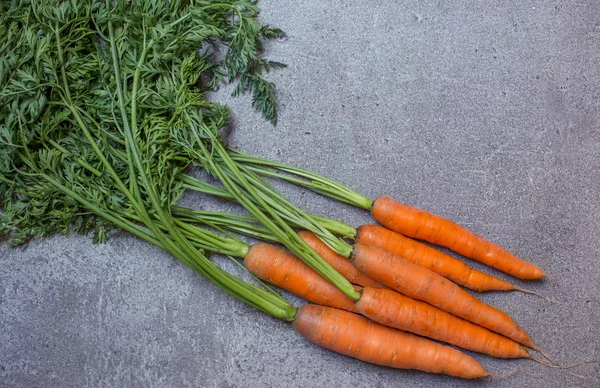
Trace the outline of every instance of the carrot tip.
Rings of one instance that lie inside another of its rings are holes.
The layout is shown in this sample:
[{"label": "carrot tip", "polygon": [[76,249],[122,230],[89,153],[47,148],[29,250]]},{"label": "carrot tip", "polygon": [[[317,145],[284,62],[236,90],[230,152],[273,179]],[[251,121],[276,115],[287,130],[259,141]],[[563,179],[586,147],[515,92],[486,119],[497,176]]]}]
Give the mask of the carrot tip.
[{"label": "carrot tip", "polygon": [[546,278],[551,281],[555,288],[560,286],[558,281],[556,277],[549,275],[545,275]]},{"label": "carrot tip", "polygon": [[558,300],[552,299],[548,297],[542,295],[534,291],[515,287],[515,289],[513,290],[521,292],[535,295],[550,302],[555,303],[560,303]]},{"label": "carrot tip", "polygon": [[587,377],[572,372],[566,371],[564,372],[575,377],[577,377],[581,379],[587,379]]},{"label": "carrot tip", "polygon": [[[543,355],[544,357],[552,363],[556,365],[561,365],[551,357],[544,352],[541,348],[534,344],[531,348]],[[543,362],[536,359],[532,357],[532,359],[537,361],[541,363],[543,363]]]},{"label": "carrot tip", "polygon": [[600,361],[594,360],[587,360],[579,362],[574,364],[568,365],[562,365],[558,364],[554,365],[548,363],[542,360],[538,359],[534,357],[530,357],[530,359],[543,365],[551,368],[560,369],[569,369],[586,364],[593,363],[599,363]]},{"label": "carrot tip", "polygon": [[594,363],[600,363],[600,360],[585,360],[571,365],[565,366],[563,366],[563,369],[568,369],[582,365]]},{"label": "carrot tip", "polygon": [[[600,361],[590,360],[583,361],[575,364],[569,365],[558,365],[560,364],[555,365],[549,364],[545,362],[534,357],[530,357],[533,361],[537,362],[547,367],[553,368],[556,369],[570,369],[584,364],[600,362]],[[577,377],[581,379],[585,379],[588,377],[567,371],[563,371],[566,373],[575,377]]]},{"label": "carrot tip", "polygon": [[491,374],[486,377],[494,378],[503,379],[512,375],[521,369],[520,367],[518,368],[516,368],[513,370],[501,375]]}]

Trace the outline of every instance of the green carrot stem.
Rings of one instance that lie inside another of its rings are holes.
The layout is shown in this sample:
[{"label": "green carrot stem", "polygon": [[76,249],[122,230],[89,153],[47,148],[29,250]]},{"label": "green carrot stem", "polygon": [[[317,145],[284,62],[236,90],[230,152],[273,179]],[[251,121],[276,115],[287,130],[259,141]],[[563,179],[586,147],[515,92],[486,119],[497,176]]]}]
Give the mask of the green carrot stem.
[{"label": "green carrot stem", "polygon": [[[201,273],[226,292],[238,299],[276,318],[288,321],[292,321],[295,315],[296,309],[278,295],[274,295],[262,289],[243,281],[224,271],[215,265],[195,248],[196,255],[190,257],[178,252],[170,252],[185,264]],[[105,211],[59,182],[55,179],[45,174],[41,174],[42,178],[64,193],[77,201],[89,210],[127,231],[161,248],[169,250],[148,231],[145,231],[129,221]]]},{"label": "green carrot stem", "polygon": [[228,255],[240,258],[244,258],[247,254],[250,247],[239,239],[228,238],[187,223],[177,219],[174,220],[176,225],[180,227],[188,237],[202,242],[203,248],[221,254]]},{"label": "green carrot stem", "polygon": [[[300,225],[301,228],[312,232],[319,236],[324,243],[339,254],[345,257],[350,257],[353,248],[349,245],[336,237],[330,232],[320,223],[311,218],[308,214],[294,205],[286,199],[268,184],[253,173],[248,171],[244,171],[244,167],[242,165],[240,171],[244,172],[244,177],[251,183],[260,197],[266,201],[280,214],[285,215],[287,219],[292,219],[295,224]],[[232,178],[236,178],[232,173]]]},{"label": "green carrot stem", "polygon": [[171,208],[172,213],[180,220],[187,222],[204,224],[214,228],[221,227],[227,230],[265,241],[278,242],[277,238],[267,229],[261,225],[250,223],[257,221],[253,217],[243,216],[239,216],[234,214],[213,212],[207,212],[180,207],[175,206]]},{"label": "green carrot stem", "polygon": [[[252,170],[261,174],[285,180],[289,182],[309,189],[320,194],[342,201],[363,209],[370,210],[374,201],[366,197],[340,183],[316,173],[303,169],[249,155],[237,150],[229,149],[231,158],[234,161],[248,165]],[[269,169],[263,167],[273,168],[305,179],[299,179],[275,172]]]},{"label": "green carrot stem", "polygon": [[[199,160],[204,164],[208,171],[216,177],[235,198],[239,203],[243,206],[277,237],[280,242],[308,265],[337,287],[352,300],[359,300],[360,294],[349,282],[326,262],[300,238],[286,222],[272,209],[270,201],[261,198],[236,165],[229,157],[224,149],[208,128],[204,128],[205,134],[212,137],[212,150],[209,151],[196,129],[194,122],[188,114],[188,121],[196,139],[199,150],[194,149],[189,151],[197,153]],[[247,197],[252,196],[268,214],[268,216],[264,212]],[[227,170],[214,161],[215,157],[219,157]],[[238,183],[229,177],[228,172],[234,174]],[[248,192],[247,196],[244,191]]]},{"label": "green carrot stem", "polygon": [[[321,225],[330,232],[349,239],[354,239],[356,234],[356,229],[342,222],[336,220],[307,213],[303,211],[304,216],[300,218],[302,220],[299,224],[298,219],[289,216],[288,212],[278,212],[280,216],[291,224],[295,228],[306,229],[305,218],[312,218],[313,221]],[[179,174],[178,179],[182,182],[184,188],[231,200],[235,198],[228,191],[193,177],[187,174]],[[256,205],[260,207],[260,203],[252,198],[250,198]]]}]

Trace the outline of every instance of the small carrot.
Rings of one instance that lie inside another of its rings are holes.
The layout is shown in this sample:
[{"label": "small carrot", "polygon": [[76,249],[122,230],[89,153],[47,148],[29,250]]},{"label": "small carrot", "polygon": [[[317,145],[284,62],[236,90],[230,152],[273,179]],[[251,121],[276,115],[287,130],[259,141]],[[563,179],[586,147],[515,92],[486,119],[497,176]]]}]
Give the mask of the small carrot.
[{"label": "small carrot", "polygon": [[476,360],[456,349],[438,344],[424,338],[376,323],[356,314],[323,306],[311,305],[303,305],[298,308],[293,324],[296,331],[314,343],[330,350],[373,364],[402,369],[415,369],[432,373],[439,373],[468,379],[479,378],[490,376]]},{"label": "small carrot", "polygon": [[522,289],[506,281],[484,273],[472,268],[460,261],[431,247],[386,228],[376,225],[363,225],[358,228],[356,242],[377,246],[393,253],[420,266],[427,268],[440,275],[462,286],[475,291],[509,291],[516,290],[531,293],[535,292]]},{"label": "small carrot", "polygon": [[384,288],[387,287],[359,271],[348,259],[336,253],[325,244],[314,234],[308,231],[301,231],[297,234],[314,250],[337,271],[349,281],[354,284],[359,285],[364,287],[368,286]]},{"label": "small carrot", "polygon": [[383,196],[374,201],[371,211],[374,218],[384,226],[406,236],[423,240],[448,248],[464,256],[484,263],[494,268],[521,279],[528,280],[540,279],[545,276],[544,272],[538,267],[515,256],[499,246],[486,240],[465,228],[449,220],[414,207],[399,203],[391,198]]},{"label": "small carrot", "polygon": [[303,298],[313,303],[350,311],[356,311],[353,301],[311,268],[289,252],[271,245],[263,243],[257,243],[251,246],[244,258],[244,264],[249,271],[260,278]]},{"label": "small carrot", "polygon": [[351,259],[354,265],[369,276],[389,287],[409,297],[426,302],[442,310],[501,334],[531,348],[538,349],[527,333],[521,328],[505,313],[480,301],[454,283],[423,267],[417,265],[389,252],[377,247],[356,242],[354,252]]}]

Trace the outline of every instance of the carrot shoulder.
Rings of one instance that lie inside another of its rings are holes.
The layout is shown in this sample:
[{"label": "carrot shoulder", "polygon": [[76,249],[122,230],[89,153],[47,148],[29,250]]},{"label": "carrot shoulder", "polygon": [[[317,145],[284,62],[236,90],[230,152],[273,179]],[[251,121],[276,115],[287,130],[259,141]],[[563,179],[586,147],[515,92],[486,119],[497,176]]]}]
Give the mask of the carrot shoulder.
[{"label": "carrot shoulder", "polygon": [[293,325],[298,332],[312,342],[330,350],[370,363],[390,367],[404,369],[415,369],[432,373],[440,373],[470,379],[489,376],[482,366],[473,358],[455,349],[441,345],[421,337],[379,324],[353,313],[317,305],[302,305],[298,310]]},{"label": "carrot shoulder", "polygon": [[400,203],[391,198],[382,196],[375,200],[372,209],[372,216],[384,226],[406,236],[424,240],[450,249],[464,256],[484,263],[499,270],[521,279],[530,280],[539,279],[545,276],[544,272],[538,267],[519,258],[497,245],[488,241],[465,228],[451,221],[423,210]]},{"label": "carrot shoulder", "polygon": [[350,311],[356,311],[353,302],[337,288],[299,259],[287,251],[265,243],[256,243],[249,250],[244,259],[244,265],[249,271],[261,279],[288,291],[313,303]]},{"label": "carrot shoulder", "polygon": [[369,276],[409,297],[426,302],[442,310],[506,336],[517,342],[529,347],[536,348],[533,341],[525,331],[521,328],[505,313],[480,301],[454,283],[427,269],[410,262],[383,249],[365,244],[356,243],[352,259],[354,265]]},{"label": "carrot shoulder", "polygon": [[386,287],[361,272],[351,263],[349,259],[338,254],[321,241],[314,233],[307,231],[301,231],[297,234],[316,252],[337,271],[351,283],[365,287],[367,286],[378,287]]},{"label": "carrot shoulder", "polygon": [[427,268],[440,275],[462,286],[475,291],[509,291],[519,289],[511,283],[479,271],[452,257],[431,247],[386,228],[376,225],[363,225],[358,228],[356,241],[365,244],[374,245],[387,250],[399,256],[420,266]]}]

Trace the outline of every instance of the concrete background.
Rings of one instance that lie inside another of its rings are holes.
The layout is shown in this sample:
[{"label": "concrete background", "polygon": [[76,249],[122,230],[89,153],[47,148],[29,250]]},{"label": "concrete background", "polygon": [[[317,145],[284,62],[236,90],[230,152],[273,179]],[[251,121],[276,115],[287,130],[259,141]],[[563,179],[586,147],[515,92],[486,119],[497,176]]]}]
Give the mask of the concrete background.
[{"label": "concrete background", "polygon": [[[558,279],[558,288],[548,281],[522,285],[559,300],[558,304],[520,293],[481,295],[483,300],[510,313],[542,347],[564,364],[600,356],[600,271],[597,266],[600,250],[600,188],[599,71],[600,3],[596,1],[398,1],[360,2],[284,1],[261,1],[265,22],[284,28],[289,37],[269,45],[269,57],[288,63],[288,69],[271,74],[279,89],[280,123],[274,129],[249,108],[249,97],[229,100],[235,116],[229,141],[244,151],[314,170],[342,182],[372,198],[383,193],[455,220],[538,265]],[[270,318],[234,300],[160,250],[126,234],[117,234],[105,245],[92,245],[88,237],[74,236],[35,241],[25,248],[0,247],[0,387],[435,387],[600,387],[599,365],[582,366],[573,371],[588,377],[585,381],[525,360],[509,361],[476,356],[490,372],[501,373],[522,368],[510,378],[470,382],[411,371],[398,371],[370,365],[314,347],[294,332],[288,324]],[[318,214],[339,218],[355,226],[372,220],[367,213],[285,186],[281,187],[294,202]],[[199,196],[187,195],[186,204],[202,208],[229,208]],[[232,263],[222,264],[237,273]]]}]

